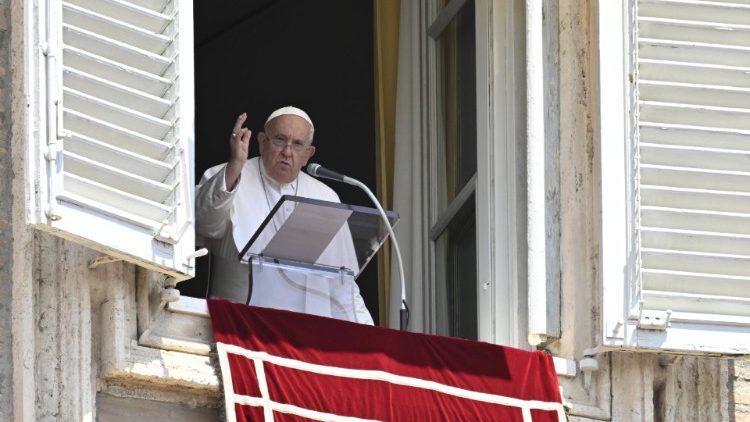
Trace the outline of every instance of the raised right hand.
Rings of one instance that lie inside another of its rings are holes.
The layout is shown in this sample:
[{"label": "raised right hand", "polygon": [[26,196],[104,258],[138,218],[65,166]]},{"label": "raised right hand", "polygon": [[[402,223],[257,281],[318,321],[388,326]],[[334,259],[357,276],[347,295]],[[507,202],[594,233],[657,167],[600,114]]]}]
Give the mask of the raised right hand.
[{"label": "raised right hand", "polygon": [[225,174],[225,181],[228,190],[233,190],[240,176],[243,167],[248,158],[249,145],[252,132],[243,125],[247,118],[247,113],[242,113],[237,119],[232,130],[229,141],[230,149],[230,154]]}]

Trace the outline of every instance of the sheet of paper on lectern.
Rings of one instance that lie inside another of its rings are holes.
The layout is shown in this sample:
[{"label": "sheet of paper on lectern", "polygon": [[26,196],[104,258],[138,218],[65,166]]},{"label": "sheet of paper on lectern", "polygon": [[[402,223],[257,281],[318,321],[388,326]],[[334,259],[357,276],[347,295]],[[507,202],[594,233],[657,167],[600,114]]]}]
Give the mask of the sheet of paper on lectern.
[{"label": "sheet of paper on lectern", "polygon": [[315,263],[330,243],[333,238],[341,229],[352,214],[352,210],[336,208],[327,208],[305,203],[297,203],[295,208],[279,229],[277,233],[264,249],[262,253],[267,256],[311,263]]}]

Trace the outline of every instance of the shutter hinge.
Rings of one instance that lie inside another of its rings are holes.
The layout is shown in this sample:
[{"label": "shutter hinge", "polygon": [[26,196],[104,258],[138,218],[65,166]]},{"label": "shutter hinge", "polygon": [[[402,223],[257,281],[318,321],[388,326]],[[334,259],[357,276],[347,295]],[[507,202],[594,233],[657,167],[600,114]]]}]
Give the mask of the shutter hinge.
[{"label": "shutter hinge", "polygon": [[63,140],[70,138],[70,132],[64,129],[63,122],[63,112],[64,114],[62,103],[59,99],[55,101],[56,115],[56,136],[58,140]]},{"label": "shutter hinge", "polygon": [[193,224],[192,220],[186,220],[178,230],[174,231],[174,227],[171,225],[167,225],[168,221],[164,221],[165,226],[158,232],[154,234],[154,238],[159,241],[170,244],[177,244],[180,240],[188,228]]},{"label": "shutter hinge", "polygon": [[207,248],[201,248],[190,254],[185,258],[185,263],[183,264],[187,267],[192,268],[195,266],[195,259],[199,257],[205,256],[209,253]]},{"label": "shutter hinge", "polygon": [[49,161],[56,161],[58,155],[64,148],[64,141],[70,137],[70,133],[63,129],[63,108],[61,105],[59,100],[55,100],[53,106],[55,109],[55,138],[49,138],[47,145],[44,151],[45,158]]},{"label": "shutter hinge", "polygon": [[653,330],[664,331],[669,327],[672,310],[663,311],[651,310],[643,310],[642,307],[639,311],[639,317],[637,327],[638,329]]},{"label": "shutter hinge", "polygon": [[623,321],[619,320],[613,322],[608,320],[606,324],[607,329],[606,330],[607,338],[624,339],[625,335],[624,334],[624,326]]},{"label": "shutter hinge", "polygon": [[58,153],[62,150],[62,146],[59,141],[54,141],[48,143],[44,149],[44,156],[47,161],[56,161]]},{"label": "shutter hinge", "polygon": [[59,214],[56,197],[58,186],[56,179],[57,163],[58,155],[62,152],[64,147],[63,142],[67,136],[66,132],[62,129],[62,108],[59,100],[55,100],[52,106],[55,108],[54,136],[47,137],[48,141],[43,150],[43,156],[47,161],[50,190],[49,202],[45,206],[45,215],[52,221],[59,221],[63,217]]}]

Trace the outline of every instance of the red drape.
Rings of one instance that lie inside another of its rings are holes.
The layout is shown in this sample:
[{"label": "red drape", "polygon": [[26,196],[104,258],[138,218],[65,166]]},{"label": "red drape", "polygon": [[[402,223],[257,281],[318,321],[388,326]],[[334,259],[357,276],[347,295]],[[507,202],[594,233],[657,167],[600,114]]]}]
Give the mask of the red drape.
[{"label": "red drape", "polygon": [[552,421],[565,420],[558,385],[551,357],[543,352],[532,352],[468,340],[404,332],[304,314],[242,305],[220,300],[208,300],[225,389],[228,420],[246,421],[259,420],[272,415],[275,420],[341,420],[345,417],[366,420],[411,421],[498,421]]}]

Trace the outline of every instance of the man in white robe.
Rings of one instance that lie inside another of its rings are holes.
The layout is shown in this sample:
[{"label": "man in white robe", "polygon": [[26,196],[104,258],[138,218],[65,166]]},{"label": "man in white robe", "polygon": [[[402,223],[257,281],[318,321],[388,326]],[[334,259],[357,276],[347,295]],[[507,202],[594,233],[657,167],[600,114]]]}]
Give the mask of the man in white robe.
[{"label": "man in white robe", "polygon": [[[292,195],[335,202],[340,202],[337,194],[328,186],[300,171],[316,151],[312,143],[314,127],[308,115],[297,107],[284,107],[273,112],[266,121],[263,132],[258,133],[260,157],[247,159],[251,132],[243,126],[247,116],[244,112],[237,118],[230,139],[230,158],[227,163],[215,166],[206,171],[196,189],[196,231],[212,252],[211,295],[239,302],[246,302],[250,267],[239,262],[238,253],[247,243],[282,195]],[[353,280],[343,285],[318,278],[284,272],[283,277],[286,283],[254,281],[250,304],[315,314],[370,324],[374,323]],[[359,270],[350,232],[345,224],[317,262],[342,262],[356,274]],[[285,217],[294,210],[291,205],[281,210]],[[288,294],[296,290],[299,294]]]}]

